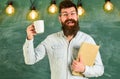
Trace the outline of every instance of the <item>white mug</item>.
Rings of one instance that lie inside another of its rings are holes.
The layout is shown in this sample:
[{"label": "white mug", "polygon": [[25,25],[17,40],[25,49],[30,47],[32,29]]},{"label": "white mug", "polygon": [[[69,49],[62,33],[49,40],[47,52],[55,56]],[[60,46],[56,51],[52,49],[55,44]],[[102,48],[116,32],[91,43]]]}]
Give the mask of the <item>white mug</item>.
[{"label": "white mug", "polygon": [[43,33],[44,31],[44,20],[36,20],[38,21],[34,21],[33,23],[36,33]]}]

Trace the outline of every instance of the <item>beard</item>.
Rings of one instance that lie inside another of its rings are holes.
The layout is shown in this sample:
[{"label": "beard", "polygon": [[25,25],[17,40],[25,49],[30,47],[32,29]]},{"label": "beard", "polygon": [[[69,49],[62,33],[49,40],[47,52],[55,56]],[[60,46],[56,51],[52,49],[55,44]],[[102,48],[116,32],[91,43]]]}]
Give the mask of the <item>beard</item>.
[{"label": "beard", "polygon": [[[62,26],[62,30],[63,30],[65,36],[67,36],[71,35],[75,36],[79,30],[80,29],[79,26],[78,20],[76,21],[73,19],[69,19],[64,22],[61,22]],[[69,25],[69,23],[73,23],[75,25]]]}]

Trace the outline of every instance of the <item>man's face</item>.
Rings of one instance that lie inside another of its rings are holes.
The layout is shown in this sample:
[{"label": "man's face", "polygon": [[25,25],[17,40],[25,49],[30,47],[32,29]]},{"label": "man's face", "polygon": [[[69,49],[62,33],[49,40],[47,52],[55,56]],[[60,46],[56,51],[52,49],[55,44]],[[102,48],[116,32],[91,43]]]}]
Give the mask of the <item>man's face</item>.
[{"label": "man's face", "polygon": [[59,19],[62,25],[62,28],[66,36],[67,35],[73,35],[77,32],[75,31],[78,31],[79,27],[78,22],[78,15],[74,7],[69,7],[71,8],[66,8],[61,10],[61,15],[60,13]]},{"label": "man's face", "polygon": [[65,23],[65,25],[70,26],[68,27],[74,26],[75,22],[74,24],[73,19],[74,21],[78,21],[78,16],[76,11],[74,7],[70,7],[72,8],[66,8],[61,10],[61,15],[60,13],[59,19],[61,23]]}]

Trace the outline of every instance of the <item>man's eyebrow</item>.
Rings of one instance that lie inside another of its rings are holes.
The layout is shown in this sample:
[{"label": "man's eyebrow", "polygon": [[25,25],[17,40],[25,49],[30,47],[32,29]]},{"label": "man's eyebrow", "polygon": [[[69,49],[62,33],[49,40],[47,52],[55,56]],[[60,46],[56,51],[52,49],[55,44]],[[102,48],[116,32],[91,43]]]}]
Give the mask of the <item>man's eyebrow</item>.
[{"label": "man's eyebrow", "polygon": [[77,12],[74,10],[72,11],[70,12]]},{"label": "man's eyebrow", "polygon": [[66,11],[62,11],[64,12],[60,12],[63,13],[68,13]]}]

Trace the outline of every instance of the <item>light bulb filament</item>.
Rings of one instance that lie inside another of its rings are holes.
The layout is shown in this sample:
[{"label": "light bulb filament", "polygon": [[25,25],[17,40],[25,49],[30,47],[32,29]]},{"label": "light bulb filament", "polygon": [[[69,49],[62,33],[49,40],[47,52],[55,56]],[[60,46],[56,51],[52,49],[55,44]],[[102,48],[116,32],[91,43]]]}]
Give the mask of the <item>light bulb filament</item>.
[{"label": "light bulb filament", "polygon": [[56,13],[58,9],[56,5],[55,4],[51,4],[49,8],[48,9],[49,12],[54,14],[55,13]]},{"label": "light bulb filament", "polygon": [[31,20],[37,20],[39,17],[39,13],[35,10],[31,10],[28,14],[28,19]]},{"label": "light bulb filament", "polygon": [[6,13],[10,15],[11,15],[15,13],[15,10],[13,6],[12,5],[8,5],[8,7],[6,9]]},{"label": "light bulb filament", "polygon": [[109,1],[107,1],[104,5],[104,10],[107,11],[112,11],[113,9],[113,4]]},{"label": "light bulb filament", "polygon": [[82,7],[83,6],[78,6],[78,15],[80,16],[84,15],[85,11]]}]

